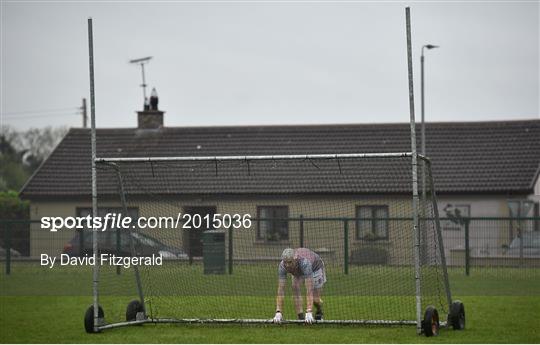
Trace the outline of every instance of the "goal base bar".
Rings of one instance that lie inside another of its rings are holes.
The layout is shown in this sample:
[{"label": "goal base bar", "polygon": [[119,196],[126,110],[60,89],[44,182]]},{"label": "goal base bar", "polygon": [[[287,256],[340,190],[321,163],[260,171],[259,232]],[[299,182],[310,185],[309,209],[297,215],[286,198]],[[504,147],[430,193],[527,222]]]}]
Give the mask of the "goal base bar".
[{"label": "goal base bar", "polygon": [[[172,324],[176,323],[181,324],[273,324],[273,319],[177,319],[157,318],[155,319],[149,319],[133,321],[122,322],[103,325],[98,327],[98,330],[103,330],[121,327],[153,323],[154,324],[167,323]],[[315,320],[312,324],[321,325],[371,325],[394,326],[401,326],[405,325],[410,326],[416,326],[416,321],[410,320]],[[285,320],[280,323],[283,324],[304,324],[304,320]],[[445,327],[447,322],[441,322],[440,326]]]}]

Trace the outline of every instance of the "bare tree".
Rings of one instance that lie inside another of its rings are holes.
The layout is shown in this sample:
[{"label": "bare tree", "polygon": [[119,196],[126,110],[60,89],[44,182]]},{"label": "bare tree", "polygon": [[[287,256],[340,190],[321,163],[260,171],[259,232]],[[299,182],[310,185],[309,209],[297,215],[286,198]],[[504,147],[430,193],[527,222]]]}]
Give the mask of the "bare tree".
[{"label": "bare tree", "polygon": [[18,190],[22,185],[28,176],[30,176],[49,155],[60,141],[66,134],[68,129],[64,127],[55,128],[51,127],[41,128],[34,128],[24,131],[19,132],[7,126],[1,128],[0,137],[0,160],[2,164],[0,171],[0,190],[6,190],[11,189]]}]

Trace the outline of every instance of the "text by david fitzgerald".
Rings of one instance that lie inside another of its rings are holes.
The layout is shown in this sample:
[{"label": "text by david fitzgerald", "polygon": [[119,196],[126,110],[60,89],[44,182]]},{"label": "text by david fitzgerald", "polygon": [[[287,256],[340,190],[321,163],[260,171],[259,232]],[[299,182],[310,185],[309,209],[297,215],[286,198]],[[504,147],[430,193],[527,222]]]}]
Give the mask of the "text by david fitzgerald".
[{"label": "text by david fitzgerald", "polygon": [[71,256],[67,254],[61,254],[60,257],[54,256],[50,256],[47,254],[41,254],[41,266],[46,266],[49,268],[53,268],[57,263],[61,266],[93,266],[97,264],[102,266],[106,265],[111,266],[121,266],[125,268],[129,268],[132,266],[161,266],[163,261],[162,255],[142,256],[119,256],[112,254],[102,254],[97,256],[91,255],[92,256],[86,255],[78,257]]}]

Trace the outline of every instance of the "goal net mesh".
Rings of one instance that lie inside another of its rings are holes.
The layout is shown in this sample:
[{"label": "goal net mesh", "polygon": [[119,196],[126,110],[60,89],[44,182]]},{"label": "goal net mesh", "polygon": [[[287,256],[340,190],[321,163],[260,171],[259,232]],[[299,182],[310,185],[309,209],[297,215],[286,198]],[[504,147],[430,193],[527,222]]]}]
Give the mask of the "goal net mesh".
[{"label": "goal net mesh", "polygon": [[[124,162],[98,164],[98,207],[100,215],[108,213],[126,213],[134,219],[127,229],[114,227],[98,233],[98,253],[122,256],[162,257],[162,265],[138,265],[137,269],[147,317],[183,319],[271,319],[275,312],[280,255],[285,248],[305,247],[319,254],[323,261],[327,280],[322,289],[324,320],[385,320],[389,321],[416,320],[415,243],[413,212],[411,157],[377,157],[373,158],[290,159]],[[418,192],[420,291],[422,307],[434,304],[442,318],[447,312],[444,269],[440,255],[429,168],[420,161],[418,167]],[[101,262],[98,291],[107,323],[125,321],[126,304],[140,296],[134,267],[116,266]],[[297,320],[289,274],[283,312],[284,319]],[[303,311],[306,307],[306,290],[302,285]]]}]

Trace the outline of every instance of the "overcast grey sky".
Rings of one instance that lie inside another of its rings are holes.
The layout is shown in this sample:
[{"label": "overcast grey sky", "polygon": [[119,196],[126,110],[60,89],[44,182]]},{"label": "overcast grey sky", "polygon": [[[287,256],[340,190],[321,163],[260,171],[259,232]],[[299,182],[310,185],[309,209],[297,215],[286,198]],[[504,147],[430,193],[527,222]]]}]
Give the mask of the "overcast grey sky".
[{"label": "overcast grey sky", "polygon": [[439,44],[442,48],[426,52],[426,115],[429,121],[459,121],[539,118],[539,6],[538,2],[264,2],[93,2],[77,3],[55,2],[11,2],[1,0],[1,123],[21,129],[51,125],[82,126],[77,110],[83,97],[89,97],[87,18],[91,16],[94,22],[94,38],[97,124],[101,127],[136,127],[136,111],[143,107],[140,68],[129,64],[128,60],[150,55],[154,57],[147,67],[147,83],[158,90],[166,126],[395,122],[408,122],[408,100],[405,22],[405,6],[411,6],[415,82],[416,114],[420,118],[420,48],[425,43]]}]

